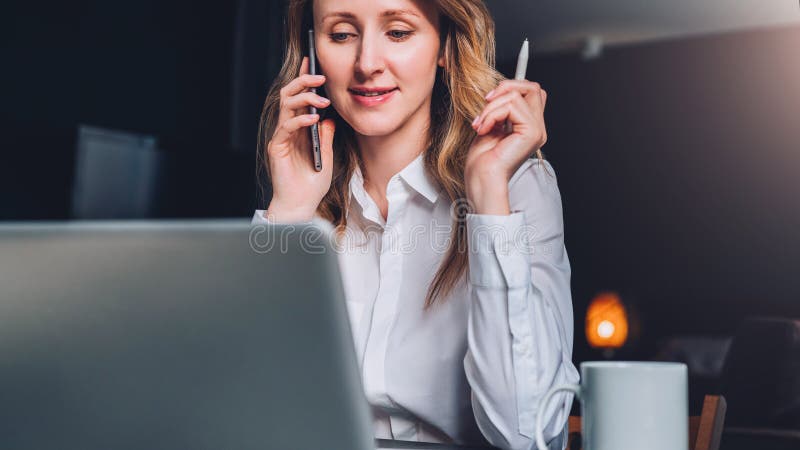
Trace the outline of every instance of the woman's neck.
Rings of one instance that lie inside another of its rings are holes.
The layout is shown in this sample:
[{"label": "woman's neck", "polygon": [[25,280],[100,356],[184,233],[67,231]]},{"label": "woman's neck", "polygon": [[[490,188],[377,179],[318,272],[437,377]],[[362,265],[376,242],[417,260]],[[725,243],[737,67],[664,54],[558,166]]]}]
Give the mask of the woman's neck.
[{"label": "woman's neck", "polygon": [[364,177],[366,190],[379,206],[385,218],[386,191],[389,180],[414,160],[421,153],[425,150],[430,124],[430,105],[423,105],[420,112],[426,114],[415,114],[400,128],[388,135],[380,136],[367,136],[356,134],[356,139],[365,170]]}]

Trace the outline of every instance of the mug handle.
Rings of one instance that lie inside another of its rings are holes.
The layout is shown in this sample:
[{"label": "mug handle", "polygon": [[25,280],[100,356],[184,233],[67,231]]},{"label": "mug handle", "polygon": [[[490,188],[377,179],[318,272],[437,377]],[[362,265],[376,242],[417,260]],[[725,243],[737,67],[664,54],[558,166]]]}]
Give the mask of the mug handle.
[{"label": "mug handle", "polygon": [[[568,391],[573,392],[576,396],[580,396],[580,386],[575,384],[564,384],[553,387],[548,391],[540,402],[538,411],[541,412],[545,410],[553,395],[561,391]],[[536,418],[535,437],[538,450],[548,450],[548,447],[544,439],[543,432],[543,418],[544,414],[537,413]]]}]

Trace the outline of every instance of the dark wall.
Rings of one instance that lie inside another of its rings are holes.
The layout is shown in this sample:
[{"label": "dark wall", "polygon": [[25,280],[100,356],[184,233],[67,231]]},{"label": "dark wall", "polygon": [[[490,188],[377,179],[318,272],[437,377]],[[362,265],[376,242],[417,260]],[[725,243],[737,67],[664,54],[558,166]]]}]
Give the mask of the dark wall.
[{"label": "dark wall", "polygon": [[[685,39],[607,49],[601,58],[584,62],[576,55],[538,56],[529,63],[528,79],[539,81],[548,92],[546,116],[549,140],[544,150],[557,172],[565,210],[566,242],[573,269],[573,288],[576,317],[581,321],[589,299],[601,289],[617,290],[640,310],[644,322],[643,351],[660,336],[684,332],[702,334],[731,333],[745,315],[770,314],[800,317],[800,179],[800,26]],[[577,359],[595,356],[586,348],[583,330],[576,330]],[[507,74],[513,74],[513,62],[498,65]]]},{"label": "dark wall", "polygon": [[237,152],[230,145],[230,115],[231,65],[235,2],[206,2],[138,0],[134,2],[16,2],[6,10],[1,54],[4,70],[0,72],[2,94],[0,136],[1,219],[69,219],[76,134],[78,123],[155,135],[166,153],[170,177],[161,210],[164,217],[240,215],[250,211],[254,197],[253,151]]}]

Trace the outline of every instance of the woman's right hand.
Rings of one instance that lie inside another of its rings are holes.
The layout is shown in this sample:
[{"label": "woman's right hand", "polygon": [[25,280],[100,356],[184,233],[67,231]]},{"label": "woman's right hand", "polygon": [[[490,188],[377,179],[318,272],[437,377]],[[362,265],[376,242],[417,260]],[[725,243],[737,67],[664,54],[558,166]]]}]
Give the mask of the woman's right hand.
[{"label": "woman's right hand", "polygon": [[335,125],[333,119],[326,119],[319,126],[322,162],[322,170],[318,173],[314,167],[313,152],[309,127],[319,121],[319,115],[308,114],[308,107],[312,105],[319,109],[330,106],[329,100],[310,91],[309,87],[320,87],[325,81],[324,75],[308,75],[308,57],[304,57],[300,69],[300,75],[280,90],[280,108],[276,129],[267,146],[267,155],[273,192],[272,200],[266,212],[267,218],[277,222],[302,222],[311,220],[319,204],[330,188],[332,176],[333,153],[332,148]]}]

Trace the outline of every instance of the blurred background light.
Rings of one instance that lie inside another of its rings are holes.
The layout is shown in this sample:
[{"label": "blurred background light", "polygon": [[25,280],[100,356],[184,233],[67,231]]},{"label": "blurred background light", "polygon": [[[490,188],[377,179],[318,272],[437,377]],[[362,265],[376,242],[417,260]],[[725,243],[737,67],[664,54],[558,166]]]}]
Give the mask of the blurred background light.
[{"label": "blurred background light", "polygon": [[595,296],[588,307],[586,317],[586,334],[589,345],[594,348],[613,349],[622,347],[627,341],[629,328],[627,311],[618,294],[613,292],[604,292]]}]

